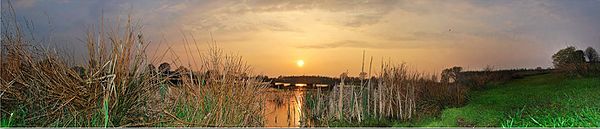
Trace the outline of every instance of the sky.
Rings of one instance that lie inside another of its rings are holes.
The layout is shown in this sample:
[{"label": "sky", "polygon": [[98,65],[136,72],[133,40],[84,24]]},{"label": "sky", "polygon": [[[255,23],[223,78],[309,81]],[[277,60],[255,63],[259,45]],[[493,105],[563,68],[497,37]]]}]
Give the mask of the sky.
[{"label": "sky", "polygon": [[[548,67],[552,66],[551,55],[557,51],[570,45],[582,49],[590,46],[600,49],[600,0],[487,0],[475,1],[409,0],[405,1],[387,0],[231,0],[224,1],[213,0],[15,0],[11,2],[18,15],[34,23],[35,27],[34,33],[37,37],[49,39],[40,45],[59,48],[85,59],[85,45],[81,40],[85,38],[85,31],[92,25],[98,25],[102,16],[108,19],[126,19],[129,14],[142,26],[142,31],[146,39],[151,41],[149,50],[161,50],[171,46],[173,53],[182,53],[177,59],[181,62],[192,62],[191,57],[185,55],[185,40],[196,40],[199,44],[200,49],[205,50],[207,42],[213,40],[227,52],[240,55],[253,69],[254,73],[272,76],[287,75],[314,75],[337,76],[346,71],[355,77],[361,71],[362,55],[365,50],[367,67],[370,57],[373,57],[373,71],[377,71],[382,60],[407,64],[411,70],[428,73],[438,73],[445,68],[461,66],[468,70],[480,70],[487,66],[499,69]],[[8,8],[8,0],[2,0],[2,11]],[[171,56],[157,62],[170,62],[176,58]],[[298,60],[304,60],[304,66],[299,68],[296,64]],[[149,55],[156,53],[151,51]]]}]

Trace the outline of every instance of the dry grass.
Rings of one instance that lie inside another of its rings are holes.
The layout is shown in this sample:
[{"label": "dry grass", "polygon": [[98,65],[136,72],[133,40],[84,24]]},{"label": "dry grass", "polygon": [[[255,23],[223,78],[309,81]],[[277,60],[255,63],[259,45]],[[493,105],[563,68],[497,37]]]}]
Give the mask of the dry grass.
[{"label": "dry grass", "polygon": [[[463,104],[466,96],[467,88],[457,84],[441,83],[437,81],[437,77],[416,72],[409,72],[404,64],[396,65],[389,63],[381,65],[381,72],[376,78],[364,80],[362,85],[348,85],[343,83],[334,87],[331,92],[321,92],[319,91],[307,93],[305,97],[305,109],[303,118],[313,124],[304,126],[329,126],[331,122],[342,121],[355,122],[359,123],[369,119],[408,121],[414,119],[420,116],[433,115],[439,114],[443,106],[453,106]],[[353,93],[351,89],[357,89]]]},{"label": "dry grass", "polygon": [[[149,121],[147,111],[151,105],[147,103],[149,93],[153,91],[156,84],[151,81],[152,76],[144,73],[143,69],[146,63],[145,50],[146,45],[138,29],[128,17],[127,23],[123,26],[118,25],[114,27],[99,26],[101,31],[95,31],[91,27],[85,40],[89,49],[88,60],[83,68],[72,68],[61,54],[47,49],[40,49],[30,42],[38,42],[27,38],[21,30],[21,26],[17,21],[11,22],[3,21],[3,26],[9,29],[2,32],[2,65],[8,67],[2,67],[2,91],[7,94],[2,97],[3,114],[20,110],[19,119],[23,126],[116,126],[131,123],[137,123]],[[6,18],[15,18],[14,12]],[[110,28],[110,32],[104,32],[104,28]]]},{"label": "dry grass", "polygon": [[177,70],[177,74],[181,75],[182,83],[178,85],[170,85],[169,78],[148,67],[152,62],[151,57],[147,57],[146,52],[147,43],[140,30],[141,26],[135,25],[129,16],[125,24],[109,23],[115,26],[106,26],[103,16],[99,26],[91,26],[84,41],[88,48],[87,61],[79,67],[70,66],[63,54],[33,46],[30,42],[43,42],[27,38],[13,10],[3,11],[0,56],[0,118],[14,118],[13,124],[7,126],[59,126],[92,127],[137,126],[263,126],[262,114],[264,102],[263,92],[267,85],[260,80],[250,76],[250,67],[244,63],[240,55],[228,55],[215,45],[209,46],[208,52],[202,54],[198,49],[198,56],[202,57],[199,65],[200,69],[195,71],[183,69]]},{"label": "dry grass", "polygon": [[242,126],[263,126],[264,121],[261,114],[263,114],[266,98],[265,94],[268,84],[254,77],[248,77],[250,67],[241,60],[241,56],[233,55],[228,55],[214,45],[210,45],[208,51],[202,54],[202,68],[197,72],[183,71],[187,73],[181,73],[183,82],[181,86],[169,88],[171,96],[169,101],[173,101],[170,111],[179,119],[174,126],[233,126],[237,127]]}]

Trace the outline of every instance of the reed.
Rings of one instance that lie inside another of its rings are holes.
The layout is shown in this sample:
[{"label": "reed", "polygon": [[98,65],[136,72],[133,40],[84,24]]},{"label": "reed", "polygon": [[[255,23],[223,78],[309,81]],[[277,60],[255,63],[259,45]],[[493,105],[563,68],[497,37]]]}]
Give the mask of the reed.
[{"label": "reed", "polygon": [[233,55],[229,55],[212,43],[208,48],[207,52],[201,54],[201,69],[197,71],[186,70],[181,73],[182,84],[174,87],[169,87],[171,97],[169,101],[176,102],[171,105],[178,106],[185,106],[184,111],[177,108],[165,111],[168,114],[176,114],[174,126],[226,126],[230,127],[251,126],[263,126],[263,119],[264,105],[266,101],[266,92],[268,84],[257,78],[253,77],[249,77],[250,71],[250,67],[243,62],[241,56]]},{"label": "reed", "polygon": [[[348,85],[345,80],[347,74],[343,73],[341,77],[342,82],[334,87],[330,92],[318,92],[310,91],[305,94],[305,109],[303,116],[304,121],[312,121],[312,125],[303,125],[306,126],[327,126],[332,122],[356,122],[360,123],[366,120],[383,120],[408,121],[422,116],[431,115],[436,115],[440,111],[442,107],[457,105],[464,102],[467,89],[463,86],[456,84],[442,83],[438,82],[436,75],[429,75],[422,73],[408,71],[405,64],[396,65],[391,63],[382,63],[381,67],[381,71],[377,76],[364,81],[359,85]],[[360,90],[351,91],[355,88]]]},{"label": "reed", "polygon": [[[171,74],[162,74],[152,67],[153,61],[160,57],[148,57],[145,50],[149,44],[140,30],[141,26],[135,24],[130,15],[122,25],[119,18],[113,23],[101,16],[99,26],[90,26],[83,41],[87,46],[87,58],[85,63],[75,66],[67,60],[65,53],[60,53],[34,45],[33,42],[49,42],[30,38],[16,19],[16,14],[9,3],[9,9],[3,10],[1,42],[0,49],[0,119],[11,126],[29,127],[33,126],[76,127],[107,127],[150,126],[263,126],[262,114],[265,98],[263,94],[267,84],[251,76],[250,66],[245,63],[240,56],[225,53],[214,43],[210,44],[206,53],[200,53],[199,46],[195,44],[200,62],[187,62],[201,67],[196,70],[182,68]],[[173,75],[180,75],[182,83],[174,84],[170,83]],[[192,54],[192,48],[187,46],[188,54]]]}]

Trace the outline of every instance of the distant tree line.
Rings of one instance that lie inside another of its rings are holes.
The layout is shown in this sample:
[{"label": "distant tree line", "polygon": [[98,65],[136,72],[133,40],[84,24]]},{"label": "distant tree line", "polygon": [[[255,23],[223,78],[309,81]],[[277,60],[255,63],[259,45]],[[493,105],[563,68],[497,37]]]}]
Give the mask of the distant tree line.
[{"label": "distant tree line", "polygon": [[440,83],[453,83],[461,85],[467,86],[473,89],[481,89],[485,88],[484,86],[490,83],[500,83],[508,81],[515,79],[524,78],[522,77],[543,74],[550,73],[551,69],[544,69],[540,67],[533,69],[527,69],[523,68],[519,69],[513,69],[495,70],[490,66],[488,66],[479,71],[463,71],[463,67],[455,66],[450,68],[444,69],[441,74]]},{"label": "distant tree line", "polygon": [[[302,83],[308,83],[313,84],[317,83],[322,84],[328,84],[332,85],[339,84],[341,81],[341,77],[345,78],[344,83],[352,85],[356,85],[360,84],[361,80],[361,77],[350,77],[346,75],[348,74],[344,74],[339,77],[314,76],[279,76],[275,78],[268,78],[267,76],[262,76],[262,75],[259,77],[267,78],[269,79],[265,79],[265,81],[269,81],[273,83],[276,82],[281,82]],[[375,76],[371,77],[372,81],[375,82],[378,80]],[[368,81],[368,78],[363,79]]]},{"label": "distant tree line", "polygon": [[554,69],[544,69],[540,67],[533,69],[521,69],[499,70],[493,70],[493,68],[489,66],[480,71],[463,71],[463,67],[456,66],[442,70],[441,74],[440,83],[455,83],[468,86],[472,88],[481,89],[490,82],[503,82],[528,76],[549,73],[554,71],[572,76],[596,76],[600,75],[600,58],[598,53],[593,47],[588,47],[584,50],[579,50],[572,46],[567,46],[569,47],[560,50],[552,56]]},{"label": "distant tree line", "polygon": [[554,67],[561,72],[563,72],[569,75],[581,76],[584,75],[600,75],[600,58],[597,52],[593,47],[589,47],[584,50],[579,50],[572,46],[568,46],[568,47],[560,50],[552,56],[553,62]]}]

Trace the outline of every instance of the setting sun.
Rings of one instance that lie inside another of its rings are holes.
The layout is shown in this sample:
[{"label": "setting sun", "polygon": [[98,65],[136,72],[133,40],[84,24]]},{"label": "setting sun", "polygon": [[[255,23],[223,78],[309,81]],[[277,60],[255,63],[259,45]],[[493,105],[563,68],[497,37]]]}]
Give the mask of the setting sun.
[{"label": "setting sun", "polygon": [[298,60],[296,63],[298,67],[303,67],[304,63],[304,61],[302,60]]},{"label": "setting sun", "polygon": [[311,0],[0,0],[0,129],[14,127],[175,127],[252,127],[256,128],[375,127],[426,128],[433,127],[569,127],[600,128],[600,19],[600,0]]}]

